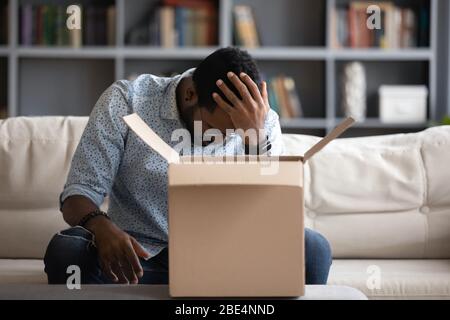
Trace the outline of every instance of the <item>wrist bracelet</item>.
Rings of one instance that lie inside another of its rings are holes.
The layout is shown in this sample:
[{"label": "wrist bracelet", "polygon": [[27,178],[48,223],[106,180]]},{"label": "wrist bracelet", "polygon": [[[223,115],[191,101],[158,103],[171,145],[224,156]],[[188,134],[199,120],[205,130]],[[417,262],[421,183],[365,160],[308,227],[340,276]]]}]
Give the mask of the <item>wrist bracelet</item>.
[{"label": "wrist bracelet", "polygon": [[269,138],[267,135],[265,140],[257,146],[252,146],[245,144],[245,153],[246,155],[250,155],[250,152],[255,150],[254,149],[256,148],[256,155],[262,155],[269,151],[272,147],[271,142],[270,144]]},{"label": "wrist bracelet", "polygon": [[93,218],[99,216],[103,216],[109,220],[111,220],[110,219],[109,215],[105,212],[100,210],[101,209],[98,209],[91,212],[86,215],[80,220],[78,224],[79,226],[84,227],[87,223],[89,221]]}]

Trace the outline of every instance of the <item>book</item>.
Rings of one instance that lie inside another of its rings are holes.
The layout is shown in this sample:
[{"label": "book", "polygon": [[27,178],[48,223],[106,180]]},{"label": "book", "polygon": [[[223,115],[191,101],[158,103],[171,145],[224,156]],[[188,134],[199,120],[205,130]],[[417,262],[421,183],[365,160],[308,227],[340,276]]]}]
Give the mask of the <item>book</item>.
[{"label": "book", "polygon": [[200,7],[195,9],[194,8],[195,16],[194,29],[196,34],[195,41],[195,46],[206,46],[208,45],[208,41],[209,33],[208,35],[209,14],[209,10],[205,7]]},{"label": "book", "polygon": [[246,47],[251,48],[259,47],[260,45],[259,37],[256,26],[256,22],[254,16],[253,11],[251,7],[246,5],[235,5],[233,9],[234,19],[235,41],[237,45]]},{"label": "book", "polygon": [[169,6],[165,6],[160,9],[161,21],[161,36],[160,34],[161,40],[161,46],[165,48],[171,48],[175,46],[176,40],[176,36],[174,28],[175,23],[175,19],[174,8]]},{"label": "book", "polygon": [[48,46],[56,44],[55,38],[56,22],[56,15],[57,11],[55,6],[48,4],[50,5],[44,5],[41,7],[42,21],[43,27],[42,25],[43,30],[42,39],[42,44]]},{"label": "book", "polygon": [[285,89],[284,84],[283,76],[277,76],[273,81],[278,103],[278,106],[280,110],[280,114],[281,118],[292,118],[291,110],[290,109],[288,105],[288,97]]},{"label": "book", "polygon": [[303,112],[300,100],[295,83],[294,79],[290,77],[285,77],[284,80],[284,86],[287,93],[288,99],[288,106],[290,109],[290,113],[291,117],[295,117],[294,118],[303,116]]},{"label": "book", "polygon": [[215,1],[205,0],[163,0],[156,2],[149,10],[142,21],[131,27],[126,36],[126,43],[136,45],[149,45],[166,47],[201,46],[217,45],[217,5]]},{"label": "book", "polygon": [[98,45],[115,44],[116,33],[115,28],[116,21],[115,6],[95,5],[88,5],[82,9],[82,24],[83,28],[80,30],[68,30],[66,23],[67,17],[66,6],[53,4],[34,5],[26,3],[19,6],[19,41],[21,45],[25,45],[64,46],[69,45],[78,47],[83,44],[82,40],[85,40],[84,45]]},{"label": "book", "polygon": [[24,4],[20,9],[20,23],[22,27],[21,30],[21,44],[27,46],[31,46],[33,41],[32,37],[33,25],[32,27],[33,6],[30,4]]},{"label": "book", "polygon": [[56,23],[55,21],[56,27],[56,45],[59,46],[67,46],[69,43],[69,33],[66,24],[66,15],[65,8],[62,6],[58,6],[56,10]]},{"label": "book", "polygon": [[409,8],[402,10],[402,33],[401,40],[402,38],[401,47],[405,48],[412,47],[416,47],[417,45],[416,36],[415,38],[416,30],[416,20],[415,15],[413,10]]},{"label": "book", "polygon": [[109,46],[114,46],[116,43],[116,7],[113,5],[111,5],[107,7],[106,17],[106,21],[107,37],[106,44]]},{"label": "book", "polygon": [[268,81],[268,85],[269,103],[272,109],[276,111],[281,118],[285,119],[303,117],[303,112],[300,99],[298,92],[298,89],[295,84],[295,80],[291,77],[287,76],[281,74],[277,76],[273,77]]},{"label": "book", "polygon": [[429,21],[429,9],[425,6],[421,6],[418,11],[413,7],[402,7],[396,6],[393,2],[385,1],[375,2],[380,9],[379,16],[381,28],[377,29],[371,29],[367,27],[367,20],[372,13],[367,13],[368,2],[362,1],[351,1],[347,7],[337,7],[333,9],[331,17],[331,33],[332,31],[331,45],[336,48],[346,47],[357,48],[364,48],[375,47],[387,49],[407,48],[428,45]]},{"label": "book", "polygon": [[8,32],[9,18],[8,20],[9,14],[9,7],[8,3],[4,4],[5,3],[1,3],[0,6],[0,45],[4,45],[8,43]]},{"label": "book", "polygon": [[186,28],[184,27],[187,22],[187,18],[186,14],[188,9],[184,7],[175,7],[175,29],[178,30],[178,46],[185,46],[186,42]]}]

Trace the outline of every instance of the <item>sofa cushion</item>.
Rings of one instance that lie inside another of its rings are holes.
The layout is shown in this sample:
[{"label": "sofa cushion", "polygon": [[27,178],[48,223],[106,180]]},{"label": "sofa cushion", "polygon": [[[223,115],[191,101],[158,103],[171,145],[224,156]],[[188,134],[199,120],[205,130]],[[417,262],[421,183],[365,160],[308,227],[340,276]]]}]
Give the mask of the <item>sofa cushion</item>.
[{"label": "sofa cushion", "polygon": [[47,283],[47,278],[44,272],[44,264],[42,260],[20,259],[0,259],[0,284],[27,283]]},{"label": "sofa cushion", "polygon": [[[371,299],[428,299],[450,299],[450,260],[445,259],[397,260],[353,260],[337,259],[333,261],[328,281],[328,284],[351,286],[360,290]],[[374,279],[379,275],[379,287]]]},{"label": "sofa cushion", "polygon": [[[448,168],[450,161],[450,126],[441,126],[418,133],[336,140],[307,162],[305,169],[305,219],[306,225],[324,234],[331,243],[334,258],[450,258],[450,188]],[[0,120],[0,211],[0,242],[0,258],[42,258],[46,245],[52,234],[66,227],[58,208],[58,196],[63,187],[72,157],[87,121],[87,117],[20,117]],[[320,138],[301,135],[283,135],[287,154],[303,154]]]}]

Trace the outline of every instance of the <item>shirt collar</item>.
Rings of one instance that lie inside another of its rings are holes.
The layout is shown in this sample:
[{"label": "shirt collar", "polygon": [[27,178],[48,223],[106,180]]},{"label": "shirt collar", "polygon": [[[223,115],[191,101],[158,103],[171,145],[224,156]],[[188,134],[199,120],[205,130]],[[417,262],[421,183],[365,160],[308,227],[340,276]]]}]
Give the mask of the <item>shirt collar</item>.
[{"label": "shirt collar", "polygon": [[166,93],[166,99],[163,99],[168,102],[162,104],[160,110],[160,115],[162,119],[171,120],[180,120],[180,115],[177,106],[176,89],[181,80],[184,78],[192,75],[195,69],[196,68],[191,68],[183,73],[172,78],[172,80],[168,86]]}]

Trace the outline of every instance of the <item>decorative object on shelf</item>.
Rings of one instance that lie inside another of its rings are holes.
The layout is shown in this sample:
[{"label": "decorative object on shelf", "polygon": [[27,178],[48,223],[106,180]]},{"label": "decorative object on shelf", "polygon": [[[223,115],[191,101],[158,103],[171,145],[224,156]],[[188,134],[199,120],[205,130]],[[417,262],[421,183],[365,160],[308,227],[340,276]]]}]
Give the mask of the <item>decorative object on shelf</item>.
[{"label": "decorative object on shelf", "polygon": [[359,62],[351,62],[345,65],[341,81],[342,89],[342,103],[343,111],[346,117],[352,117],[358,121],[364,121],[366,116],[366,75],[364,66]]},{"label": "decorative object on shelf", "polygon": [[407,85],[402,86],[392,85],[384,85],[379,87],[379,99],[380,103],[379,107],[380,111],[380,119],[382,123],[424,123],[427,119],[427,104],[428,90],[425,85]]}]

